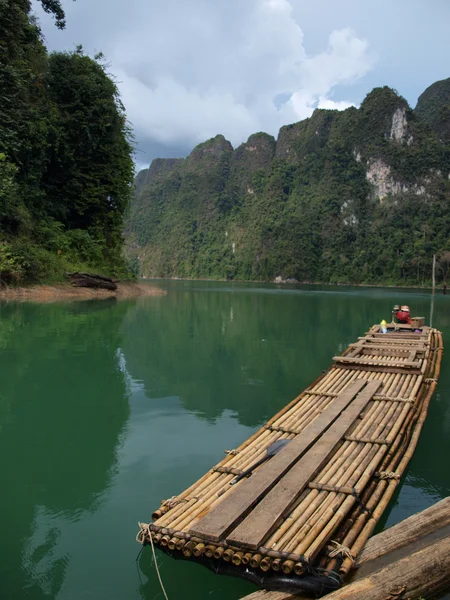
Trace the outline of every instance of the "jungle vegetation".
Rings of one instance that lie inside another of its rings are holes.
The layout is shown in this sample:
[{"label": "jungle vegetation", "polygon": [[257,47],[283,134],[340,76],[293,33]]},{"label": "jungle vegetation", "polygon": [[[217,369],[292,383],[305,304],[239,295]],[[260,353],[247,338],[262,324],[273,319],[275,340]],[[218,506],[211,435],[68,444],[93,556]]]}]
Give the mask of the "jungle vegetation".
[{"label": "jungle vegetation", "polygon": [[307,282],[425,285],[431,283],[432,257],[437,254],[439,283],[446,277],[450,260],[450,147],[447,133],[450,121],[450,79],[431,86],[421,97],[414,111],[395,90],[385,87],[371,91],[358,109],[353,107],[344,111],[316,110],[309,119],[281,128],[278,139],[263,133],[254,134],[236,150],[220,135],[199,145],[186,159],[157,159],[136,178],[137,193],[132,203],[127,229],[128,254],[141,274],[147,276],[273,281],[277,279]]},{"label": "jungle vegetation", "polygon": [[[108,275],[123,276],[129,271],[122,253],[123,241],[123,221],[133,189],[132,139],[116,84],[107,71],[107,67],[101,53],[94,58],[85,55],[80,46],[74,52],[48,53],[38,23],[32,14],[30,0],[0,0],[0,280],[3,285],[61,279],[65,271],[92,270]],[[56,26],[61,29],[65,27],[65,16],[60,0],[40,0],[44,10],[54,15]]]}]

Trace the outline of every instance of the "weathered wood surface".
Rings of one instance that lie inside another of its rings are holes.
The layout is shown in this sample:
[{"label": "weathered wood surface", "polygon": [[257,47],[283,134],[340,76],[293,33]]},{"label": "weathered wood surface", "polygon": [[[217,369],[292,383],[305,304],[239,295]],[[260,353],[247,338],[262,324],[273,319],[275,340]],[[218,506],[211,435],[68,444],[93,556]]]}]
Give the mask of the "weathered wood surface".
[{"label": "weathered wood surface", "polygon": [[418,334],[414,334],[418,337],[411,339],[397,339],[386,334],[381,337],[377,337],[377,338],[369,336],[359,337],[357,342],[352,343],[348,346],[351,348],[358,347],[395,348],[399,348],[409,346],[420,346],[425,348],[426,344],[426,338]]},{"label": "weathered wood surface", "polygon": [[[240,600],[310,600],[307,596],[300,595],[302,596],[288,594],[281,592],[270,592],[266,590],[259,590],[255,592],[248,595]],[[327,596],[323,597],[326,598]]]},{"label": "weathered wood surface", "polygon": [[66,274],[67,279],[76,287],[86,287],[91,288],[113,290],[117,290],[117,285],[112,279],[108,278],[95,274],[83,273],[75,272]]},{"label": "weathered wood surface", "polygon": [[421,370],[417,368],[392,366],[388,366],[377,364],[367,364],[369,365],[358,364],[340,363],[336,362],[333,367],[345,370],[355,370],[369,372],[384,372],[394,374],[401,374],[420,375]]},{"label": "weathered wood surface", "polygon": [[283,516],[290,508],[303,490],[322,468],[341,440],[378,390],[382,385],[380,381],[370,381],[327,431],[320,438],[312,447],[273,488],[243,522],[228,536],[227,541],[245,548],[256,550],[271,533],[278,527]]},{"label": "weathered wood surface", "polygon": [[[399,323],[392,322],[387,324],[387,327],[390,328],[396,327],[400,330],[409,330],[413,331],[417,328],[422,330],[423,333],[428,333],[430,327],[425,325],[418,328],[415,324]],[[377,333],[381,331],[381,325],[376,325],[370,330]],[[394,332],[390,331],[387,333],[390,334]],[[397,331],[397,333],[402,333],[402,331]]]},{"label": "weathered wood surface", "polygon": [[340,414],[352,401],[366,384],[367,380],[357,380],[346,388],[312,423],[303,430],[301,435],[292,440],[286,447],[253,474],[250,479],[245,480],[238,484],[235,491],[226,498],[213,509],[190,530],[191,535],[198,535],[212,541],[218,541],[226,536],[249,512],[257,503],[286,473],[292,466],[314,443]]},{"label": "weathered wood surface", "polygon": [[[412,332],[403,332],[395,333],[395,335],[390,336],[389,334],[377,333],[371,334],[370,339],[398,340],[410,340],[425,341],[429,335],[423,333],[421,334],[416,333]],[[360,339],[367,339],[367,337],[363,338],[357,338]]]},{"label": "weathered wood surface", "polygon": [[391,349],[375,347],[373,346],[364,346],[359,349],[359,354],[364,355],[367,359],[367,355],[392,357],[407,358],[410,360],[415,360],[415,354],[419,352],[425,353],[425,349],[420,349],[416,347],[412,347],[408,345],[408,346],[391,348]]},{"label": "weathered wood surface", "polygon": [[358,344],[363,344],[378,345],[389,347],[395,347],[406,346],[415,344],[422,345],[426,345],[428,336],[424,336],[416,333],[413,339],[409,333],[407,339],[399,337],[394,337],[387,334],[376,334],[377,337],[367,336],[358,337],[358,341],[349,346],[354,346]]},{"label": "weathered wood surface", "polygon": [[369,539],[357,561],[358,568],[380,557],[419,540],[450,525],[450,497],[447,497],[429,508],[408,518],[394,526]]},{"label": "weathered wood surface", "polygon": [[450,584],[450,535],[434,541],[422,548],[417,550],[390,564],[370,575],[356,580],[340,589],[326,596],[327,600],[383,600],[401,598],[415,600],[423,596],[429,597],[446,589]]},{"label": "weathered wood surface", "polygon": [[[352,582],[332,593],[324,596],[324,600],[390,600],[395,598],[415,600],[421,596],[427,598],[431,595],[450,589],[450,496],[422,512],[416,514],[373,537],[368,541],[357,562],[358,568]],[[265,590],[260,590],[247,596],[242,600],[299,600],[305,597],[279,592],[269,592]]]},{"label": "weathered wood surface", "polygon": [[410,367],[420,367],[421,361],[409,361],[397,362],[386,360],[379,359],[375,358],[365,358],[355,357],[357,358],[342,356],[336,356],[332,358],[335,363],[355,364],[381,366],[392,366],[397,368]]}]

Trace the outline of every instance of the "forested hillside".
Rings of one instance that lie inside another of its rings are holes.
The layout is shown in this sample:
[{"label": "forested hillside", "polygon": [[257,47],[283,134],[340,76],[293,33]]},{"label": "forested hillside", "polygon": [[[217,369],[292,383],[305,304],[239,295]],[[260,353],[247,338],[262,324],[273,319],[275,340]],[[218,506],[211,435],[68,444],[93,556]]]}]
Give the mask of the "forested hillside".
[{"label": "forested hillside", "polygon": [[415,111],[393,90],[387,87],[374,89],[358,108],[350,108],[344,111],[316,110],[310,118],[282,128],[277,140],[264,133],[253,134],[246,143],[235,149],[220,135],[196,147],[186,159],[158,159],[138,175],[127,231],[129,255],[144,276],[333,282],[427,285],[431,280],[432,256],[438,254],[438,280],[442,281],[450,264],[450,210],[449,79],[432,85],[421,97]]},{"label": "forested hillside", "polygon": [[[39,27],[32,15],[29,0],[0,0],[0,233],[0,277],[2,285],[32,281],[58,279],[68,270],[93,268],[105,274],[122,275],[126,273],[125,262],[122,256],[123,236],[123,218],[129,203],[134,171],[131,156],[132,149],[124,111],[116,86],[105,70],[101,55],[92,60],[78,48],[75,52],[47,54]],[[63,28],[65,24],[64,12],[59,0],[41,0],[42,7],[54,16],[58,27]]]}]

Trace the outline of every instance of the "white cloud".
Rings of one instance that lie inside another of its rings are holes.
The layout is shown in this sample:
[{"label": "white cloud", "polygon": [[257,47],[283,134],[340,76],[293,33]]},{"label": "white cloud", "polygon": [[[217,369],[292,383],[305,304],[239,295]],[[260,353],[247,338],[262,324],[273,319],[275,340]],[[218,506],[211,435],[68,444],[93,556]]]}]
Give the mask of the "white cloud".
[{"label": "white cloud", "polygon": [[345,101],[333,102],[333,92],[339,85],[351,83],[367,74],[374,65],[367,42],[349,28],[330,32],[327,48],[313,56],[308,56],[302,29],[295,17],[291,0],[145,0],[98,0],[94,3],[67,3],[68,30],[62,35],[77,35],[76,42],[82,42],[87,50],[101,49],[112,63],[110,69],[117,77],[129,119],[134,125],[138,142],[191,146],[221,132],[235,145],[245,140],[251,133],[262,130],[276,135],[280,126],[309,116],[316,106],[342,109],[352,104]]},{"label": "white cloud", "polygon": [[344,110],[355,104],[345,101],[333,101],[332,99],[320,97],[318,101],[317,108],[323,109],[334,110]]}]

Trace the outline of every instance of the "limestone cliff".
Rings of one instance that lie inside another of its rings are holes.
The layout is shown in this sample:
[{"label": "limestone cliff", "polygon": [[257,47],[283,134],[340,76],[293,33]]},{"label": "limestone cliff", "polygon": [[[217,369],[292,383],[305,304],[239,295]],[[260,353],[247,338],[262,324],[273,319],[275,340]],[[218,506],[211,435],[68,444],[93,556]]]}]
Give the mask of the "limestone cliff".
[{"label": "limestone cliff", "polygon": [[384,87],[371,91],[359,107],[345,110],[315,110],[310,118],[281,128],[277,140],[262,132],[253,135],[236,149],[221,135],[198,145],[185,160],[157,159],[136,178],[137,195],[131,209],[128,227],[129,253],[139,257],[141,273],[148,276],[206,277],[287,281],[378,282],[423,284],[430,276],[431,254],[450,250],[450,146],[447,139],[450,123],[447,114],[449,85],[447,80],[430,87],[421,97],[414,112],[394,90]]}]

